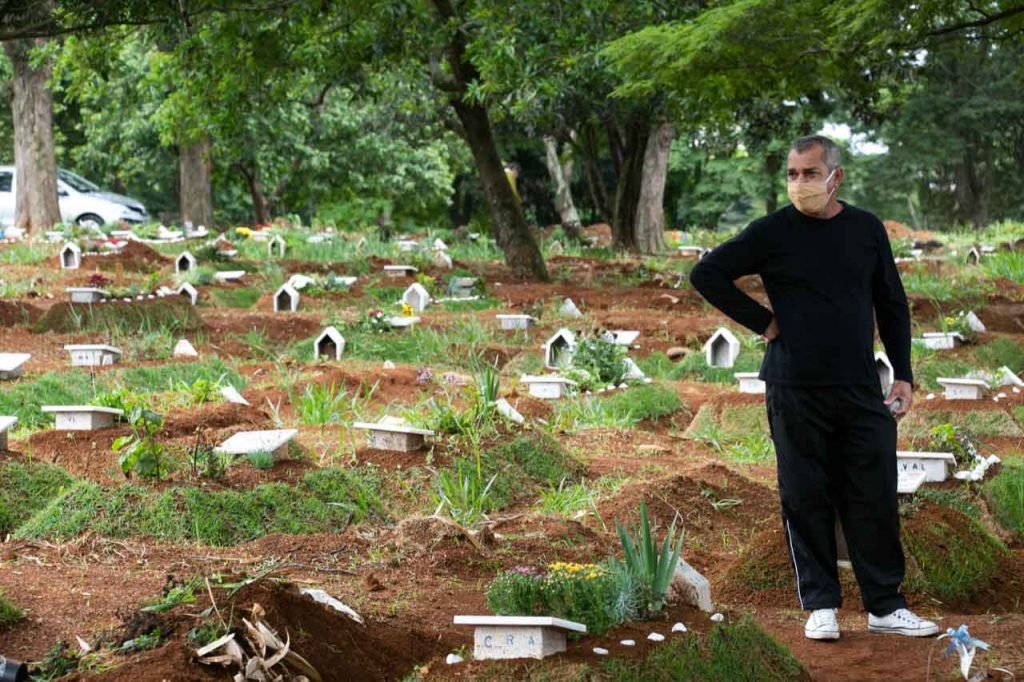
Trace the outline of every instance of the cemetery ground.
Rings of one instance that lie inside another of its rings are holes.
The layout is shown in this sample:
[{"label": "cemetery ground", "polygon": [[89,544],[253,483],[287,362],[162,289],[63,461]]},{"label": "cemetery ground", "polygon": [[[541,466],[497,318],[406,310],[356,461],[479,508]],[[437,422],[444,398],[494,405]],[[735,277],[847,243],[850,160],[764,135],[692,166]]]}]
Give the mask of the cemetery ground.
[{"label": "cemetery ground", "polygon": [[[0,654],[32,663],[37,679],[158,680],[231,679],[238,667],[198,663],[198,648],[265,622],[291,650],[274,672],[330,680],[425,679],[886,679],[897,675],[957,680],[957,660],[942,657],[947,643],[868,634],[852,571],[840,569],[844,593],[839,643],[806,641],[780,525],[772,450],[761,396],[738,392],[733,374],[758,369],[764,346],[702,302],[685,279],[694,259],[677,255],[645,260],[615,255],[599,242],[608,228],[587,229],[599,245],[585,248],[542,235],[552,283],[514,281],[487,240],[444,233],[451,269],[431,246],[437,234],[420,234],[413,249],[366,235],[335,235],[326,241],[299,227],[281,230],[287,253],[272,253],[254,236],[230,234],[233,244],[131,242],[112,255],[92,255],[85,244],[80,269],[61,269],[57,242],[0,244],[0,352],[32,354],[19,376],[0,383],[0,414],[19,418],[0,457]],[[921,235],[890,226],[896,255],[908,256],[913,241],[943,243],[899,264],[912,305],[914,332],[965,331],[970,342],[946,351],[914,345],[915,405],[899,429],[899,450],[954,452],[958,470],[971,468],[971,449],[1002,459],[979,480],[929,483],[900,501],[910,606],[946,629],[965,625],[992,649],[978,654],[973,668],[1024,673],[1024,393],[995,380],[1002,367],[1024,372],[1024,248],[1019,227],[994,227],[979,236],[995,250],[970,263],[966,255],[976,235]],[[684,534],[682,558],[708,578],[719,621],[682,599],[671,600],[662,612],[568,641],[567,652],[543,660],[473,661],[471,629],[451,623],[456,614],[490,614],[486,588],[504,570],[566,562],[588,564],[623,555],[615,523],[635,528],[645,500],[659,542],[674,519]],[[579,340],[606,330],[639,331],[627,352],[651,382],[548,400],[532,397],[519,377],[545,373],[543,343],[563,327]],[[434,432],[419,451],[371,449],[366,432],[353,426],[395,416]],[[125,411],[113,427],[96,430],[58,430],[43,406],[103,405]],[[298,434],[275,452],[219,454],[216,447],[238,432],[288,429]],[[946,400],[937,379],[973,372],[990,372],[992,386],[982,400]],[[724,325],[742,341],[734,368],[708,368],[701,345]],[[120,351],[112,365],[73,368],[65,345],[106,344]],[[313,358],[313,343],[331,325],[344,337],[343,355]],[[434,300],[424,311],[401,308],[402,294],[418,281]],[[275,311],[275,293],[297,274],[298,309]],[[359,614],[362,623],[314,600],[302,590],[321,590]],[[105,302],[69,304],[67,287],[103,289]],[[512,312],[537,318],[534,326],[504,331],[495,316]],[[473,297],[448,294],[452,276],[477,278]],[[987,330],[971,334],[959,312],[973,309]],[[494,410],[500,396],[524,417],[521,425]],[[175,260],[187,248],[196,259],[188,272],[175,273]],[[179,339],[189,339],[198,356],[174,357]],[[746,277],[739,286],[763,300],[759,279]],[[417,271],[386,276],[384,265],[412,265]],[[236,388],[248,405],[224,400],[224,387]],[[390,329],[389,316],[412,318],[418,323]],[[195,306],[179,285],[185,281],[199,293]],[[568,297],[583,315],[561,312]],[[451,652],[467,660],[449,666]]]}]

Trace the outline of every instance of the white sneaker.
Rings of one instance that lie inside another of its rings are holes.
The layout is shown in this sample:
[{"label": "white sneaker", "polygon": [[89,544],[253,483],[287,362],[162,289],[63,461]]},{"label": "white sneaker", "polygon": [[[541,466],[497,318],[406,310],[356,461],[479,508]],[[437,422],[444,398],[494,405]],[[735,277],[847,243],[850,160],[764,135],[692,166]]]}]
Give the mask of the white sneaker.
[{"label": "white sneaker", "polygon": [[813,611],[807,621],[805,628],[805,636],[810,639],[817,640],[835,640],[839,639],[840,635],[839,627],[836,618],[836,609],[831,608],[827,609],[818,609]]},{"label": "white sneaker", "polygon": [[868,628],[870,632],[897,634],[913,637],[926,637],[934,635],[939,632],[939,626],[935,623],[921,618],[906,608],[900,608],[885,616],[879,617],[872,614],[868,615]]}]

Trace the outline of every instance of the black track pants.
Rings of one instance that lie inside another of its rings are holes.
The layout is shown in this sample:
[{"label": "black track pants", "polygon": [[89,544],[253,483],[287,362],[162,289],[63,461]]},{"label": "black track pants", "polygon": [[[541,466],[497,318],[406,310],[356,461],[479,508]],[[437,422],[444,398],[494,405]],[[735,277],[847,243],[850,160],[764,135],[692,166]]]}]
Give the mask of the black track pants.
[{"label": "black track pants", "polygon": [[783,524],[797,579],[797,591],[802,609],[838,608],[841,604],[835,536],[835,514],[838,510],[865,609],[880,617],[906,605],[898,590],[904,575],[904,556],[900,542],[896,487],[896,422],[885,405],[877,385],[814,387],[768,384],[766,392],[767,415],[776,452],[778,480]]}]

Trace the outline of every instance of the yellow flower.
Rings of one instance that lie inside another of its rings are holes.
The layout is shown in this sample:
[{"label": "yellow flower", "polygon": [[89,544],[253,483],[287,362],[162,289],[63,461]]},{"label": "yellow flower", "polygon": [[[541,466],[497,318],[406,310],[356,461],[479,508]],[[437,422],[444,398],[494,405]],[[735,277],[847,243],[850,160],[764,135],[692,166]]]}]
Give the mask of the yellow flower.
[{"label": "yellow flower", "polygon": [[401,315],[405,317],[410,317],[414,316],[414,311],[411,305],[403,302],[401,305]]},{"label": "yellow flower", "polygon": [[247,227],[236,227],[235,230],[236,234],[241,235],[239,236],[249,237],[253,234],[253,230]]}]

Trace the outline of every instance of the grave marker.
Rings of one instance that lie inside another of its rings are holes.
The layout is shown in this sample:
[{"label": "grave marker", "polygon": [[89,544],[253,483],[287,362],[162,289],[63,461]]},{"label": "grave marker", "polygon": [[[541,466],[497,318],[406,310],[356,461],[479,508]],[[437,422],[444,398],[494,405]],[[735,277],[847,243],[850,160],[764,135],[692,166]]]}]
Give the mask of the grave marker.
[{"label": "grave marker", "polygon": [[447,291],[449,295],[459,297],[467,297],[472,296],[477,282],[477,278],[471,277],[452,277],[449,281]]},{"label": "grave marker", "polygon": [[418,271],[417,267],[406,265],[385,265],[383,269],[387,277],[397,278],[415,275]]},{"label": "grave marker", "polygon": [[919,469],[915,470],[911,468],[904,470],[902,469],[898,471],[897,490],[897,494],[912,494],[916,492],[927,479],[928,475],[926,471]]},{"label": "grave marker", "polygon": [[927,332],[922,335],[925,346],[934,350],[944,350],[953,349],[964,343],[965,339],[959,332]]},{"label": "grave marker", "polygon": [[418,316],[391,316],[387,321],[391,328],[401,330],[410,329],[422,319]]},{"label": "grave marker", "polygon": [[198,297],[198,292],[194,286],[188,282],[184,282],[176,290],[177,295],[188,298],[192,306],[197,305]]},{"label": "grave marker", "polygon": [[496,318],[500,323],[501,329],[506,330],[526,329],[535,325],[537,319],[531,315],[523,314],[497,314]]},{"label": "grave marker", "polygon": [[119,361],[122,351],[115,347],[103,344],[72,344],[63,346],[70,354],[72,366],[107,366],[112,365]]},{"label": "grave marker", "polygon": [[576,386],[575,382],[560,376],[554,375],[546,375],[534,376],[525,374],[520,377],[520,383],[527,384],[529,395],[542,399],[555,400],[562,398],[567,392],[569,386]]},{"label": "grave marker", "polygon": [[733,367],[740,351],[740,342],[732,332],[725,327],[717,329],[703,346],[708,367],[716,367],[729,368]]},{"label": "grave marker", "polygon": [[543,348],[545,360],[545,367],[549,369],[558,369],[569,366],[576,347],[576,339],[572,332],[565,328],[561,328],[543,344]]},{"label": "grave marker", "polygon": [[435,435],[432,430],[413,427],[402,419],[385,417],[374,423],[359,422],[353,423],[353,428],[369,431],[369,448],[401,452],[412,452],[421,449],[425,443],[425,437]]},{"label": "grave marker", "polygon": [[894,370],[890,361],[884,352],[879,351],[874,354],[876,368],[880,383],[883,396],[888,396],[890,390],[894,382]]},{"label": "grave marker", "polygon": [[81,249],[77,244],[68,242],[60,249],[59,256],[60,265],[62,269],[79,269],[81,266]]},{"label": "grave marker", "polygon": [[27,353],[6,353],[0,353],[0,380],[9,380],[21,377],[24,363],[31,359],[31,354]]},{"label": "grave marker", "polygon": [[0,416],[0,451],[6,452],[8,449],[8,430],[12,428],[18,422],[18,418],[15,416]]},{"label": "grave marker", "polygon": [[243,269],[242,271],[219,271],[214,273],[212,277],[213,281],[220,283],[223,283],[240,280],[246,273]]},{"label": "grave marker", "polygon": [[179,274],[183,274],[191,271],[195,269],[197,265],[197,262],[194,256],[188,251],[183,251],[175,260],[175,271]]},{"label": "grave marker", "polygon": [[683,245],[678,247],[678,251],[680,255],[688,257],[696,257],[698,260],[702,258],[705,253],[705,249],[699,246]]},{"label": "grave marker", "polygon": [[980,400],[988,388],[987,382],[979,379],[955,378],[937,378],[936,380],[944,389],[944,398],[951,400]]},{"label": "grave marker", "polygon": [[741,372],[739,373],[734,373],[734,377],[739,381],[739,393],[760,394],[766,393],[766,383],[758,378],[758,372]]},{"label": "grave marker", "polygon": [[99,406],[66,405],[62,406],[42,406],[41,410],[46,413],[51,413],[55,415],[55,429],[68,431],[81,430],[95,430],[112,427],[116,418],[123,415],[123,411],[119,409]]},{"label": "grave marker", "polygon": [[416,251],[419,247],[419,243],[414,240],[409,240],[403,239],[398,241],[399,252],[403,252],[407,253]]},{"label": "grave marker", "polygon": [[267,247],[268,257],[273,258],[276,250],[276,257],[283,258],[286,250],[286,241],[279,235],[274,235],[267,243]]},{"label": "grave marker", "polygon": [[571,298],[566,298],[561,306],[559,310],[560,314],[574,318],[581,318],[583,315]]},{"label": "grave marker", "polygon": [[234,434],[214,449],[216,454],[247,455],[257,452],[268,452],[276,460],[288,454],[288,444],[298,433],[298,429],[283,429],[278,430],[245,431]]},{"label": "grave marker", "polygon": [[274,312],[294,312],[298,309],[299,301],[299,293],[291,285],[286,283],[279,288],[273,297],[273,308]]},{"label": "grave marker", "polygon": [[524,616],[482,616],[456,615],[453,622],[458,625],[474,625],[474,659],[481,660],[527,658],[542,659],[549,656],[566,650],[566,632],[586,633],[587,629],[585,624],[553,617]]},{"label": "grave marker", "polygon": [[180,339],[174,347],[172,354],[173,357],[198,357],[198,353],[192,344],[186,339]]},{"label": "grave marker", "polygon": [[955,465],[955,459],[953,453],[939,452],[905,451],[897,451],[897,471],[910,473],[915,472],[924,472],[926,482],[941,482],[947,480],[949,469]]},{"label": "grave marker", "polygon": [[409,286],[402,295],[402,301],[412,307],[413,311],[420,312],[426,309],[430,303],[431,299],[429,292],[420,283],[416,282]]},{"label": "grave marker", "polygon": [[91,287],[69,287],[65,289],[70,295],[70,303],[98,303],[108,296],[109,292],[103,289]]},{"label": "grave marker", "polygon": [[337,329],[333,326],[327,326],[314,341],[313,360],[316,361],[323,357],[330,359],[331,355],[335,361],[340,361],[345,347],[345,339]]}]

